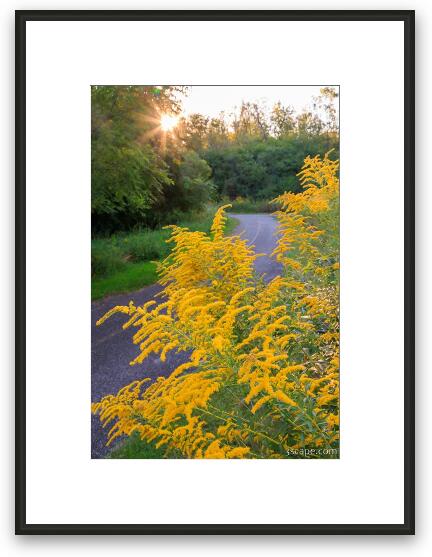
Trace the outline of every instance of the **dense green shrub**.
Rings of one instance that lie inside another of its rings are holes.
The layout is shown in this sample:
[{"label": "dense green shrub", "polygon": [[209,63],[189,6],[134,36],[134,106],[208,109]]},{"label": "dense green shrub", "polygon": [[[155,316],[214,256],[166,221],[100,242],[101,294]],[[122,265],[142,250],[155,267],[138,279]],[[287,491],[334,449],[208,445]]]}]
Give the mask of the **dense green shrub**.
[{"label": "dense green shrub", "polygon": [[125,255],[126,253],[129,260],[134,262],[143,261],[149,261],[159,259],[169,254],[169,246],[165,243],[169,236],[169,230],[145,230],[118,237],[115,241]]},{"label": "dense green shrub", "polygon": [[295,135],[278,139],[274,138],[268,138],[264,141],[260,139],[256,139],[239,143],[228,144],[220,148],[203,150],[201,156],[205,158],[213,170],[212,179],[215,185],[219,196],[235,200],[238,196],[257,200],[271,200],[286,191],[299,192],[301,188],[297,178],[297,174],[302,166],[304,158],[308,155],[314,156],[318,154],[322,156],[331,149],[335,149],[334,156],[338,156],[338,137],[330,135],[323,134],[315,136],[305,136]]},{"label": "dense green shrub", "polygon": [[120,248],[113,244],[103,240],[93,240],[91,248],[91,273],[93,278],[98,277],[102,277],[110,275],[124,267],[126,262],[125,261]]}]

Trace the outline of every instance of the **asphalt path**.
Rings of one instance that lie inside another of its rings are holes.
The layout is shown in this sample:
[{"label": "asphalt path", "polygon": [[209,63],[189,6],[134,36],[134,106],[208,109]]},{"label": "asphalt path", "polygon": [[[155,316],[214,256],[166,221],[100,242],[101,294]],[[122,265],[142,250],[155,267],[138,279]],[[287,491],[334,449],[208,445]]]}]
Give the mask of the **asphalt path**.
[{"label": "asphalt path", "polygon": [[[116,393],[122,387],[135,380],[147,377],[155,378],[162,375],[166,376],[188,357],[184,354],[169,353],[166,362],[161,362],[158,356],[151,355],[140,365],[130,366],[129,362],[134,359],[139,352],[139,348],[131,342],[132,330],[123,330],[122,325],[125,321],[125,316],[120,314],[114,315],[101,326],[96,328],[96,321],[115,305],[127,305],[131,300],[137,305],[141,305],[155,297],[163,288],[156,283],[133,293],[114,295],[92,303],[91,310],[91,400],[96,401],[108,394]],[[270,214],[232,214],[240,222],[232,234],[240,234],[254,249],[256,253],[271,254],[276,244],[277,237],[276,232],[277,221]],[[91,458],[102,458],[107,454],[106,441],[106,433],[97,417],[92,415]],[[269,255],[258,257],[255,263],[256,273],[264,276],[264,280],[268,281],[281,273],[281,265]]]}]

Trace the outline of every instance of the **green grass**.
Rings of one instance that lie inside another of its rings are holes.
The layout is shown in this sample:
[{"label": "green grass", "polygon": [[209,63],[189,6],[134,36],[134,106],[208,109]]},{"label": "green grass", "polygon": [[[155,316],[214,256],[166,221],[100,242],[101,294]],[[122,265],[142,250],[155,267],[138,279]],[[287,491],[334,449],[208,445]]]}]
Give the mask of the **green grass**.
[{"label": "green grass", "polygon": [[[147,285],[157,282],[156,262],[166,257],[170,250],[170,246],[166,242],[170,235],[170,230],[157,229],[159,230],[144,230],[127,234],[116,235],[109,238],[98,239],[92,240],[92,272],[91,295],[92,300],[96,300],[112,294],[124,293],[140,289]],[[197,230],[209,233],[213,215],[206,214],[201,219],[182,222],[178,225],[197,231]],[[230,234],[239,222],[235,219],[229,216],[226,227],[226,234]]]},{"label": "green grass", "polygon": [[107,457],[110,459],[159,459],[164,458],[164,450],[161,448],[157,448],[153,445],[141,440],[138,434],[134,434],[118,444],[115,448],[111,450]]},{"label": "green grass", "polygon": [[96,278],[92,280],[91,289],[92,300],[99,299],[111,294],[127,292],[139,289],[147,285],[157,282],[156,262],[148,261],[136,263],[127,263],[122,270],[117,271],[108,277]]},{"label": "green grass", "polygon": [[[109,459],[161,459],[166,458],[166,449],[162,447],[157,449],[154,444],[141,440],[138,434],[135,433],[118,444],[115,448],[111,450],[107,457]],[[168,458],[182,458],[180,454],[171,452]]]},{"label": "green grass", "polygon": [[225,235],[230,235],[238,225],[239,223],[238,219],[234,218],[235,217],[228,216],[228,217],[225,228]]}]

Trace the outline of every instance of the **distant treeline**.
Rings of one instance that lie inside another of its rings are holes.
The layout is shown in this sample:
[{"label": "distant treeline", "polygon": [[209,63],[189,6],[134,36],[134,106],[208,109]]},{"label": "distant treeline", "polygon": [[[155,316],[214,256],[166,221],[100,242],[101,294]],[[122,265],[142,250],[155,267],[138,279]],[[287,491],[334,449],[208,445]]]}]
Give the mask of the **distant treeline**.
[{"label": "distant treeline", "polygon": [[[286,191],[299,191],[297,176],[306,155],[322,154],[334,148],[338,157],[339,136],[335,106],[336,94],[332,88],[323,88],[320,96],[314,99],[314,110],[296,114],[291,107],[285,107],[278,103],[269,111],[258,103],[245,103],[233,114],[210,118],[197,114],[181,118],[181,96],[188,93],[185,87],[121,86],[94,86],[92,92],[92,236],[105,235],[118,231],[146,227],[157,227],[164,224],[177,222],[189,214],[199,212],[210,202],[241,197],[256,200],[270,199]],[[178,124],[170,131],[163,131],[159,123],[164,114],[178,116]]]},{"label": "distant treeline", "polygon": [[[212,169],[212,178],[216,186],[218,196],[234,199],[238,197],[244,197],[256,200],[270,200],[286,191],[297,192],[301,190],[297,176],[306,156],[310,154],[314,155],[318,154],[323,155],[331,149],[338,150],[338,138],[321,135],[308,137],[295,135],[291,137],[260,139],[253,140],[245,144],[230,144],[225,147],[216,149],[212,148],[202,152],[201,156],[206,160]],[[338,152],[334,154],[338,158]]]}]

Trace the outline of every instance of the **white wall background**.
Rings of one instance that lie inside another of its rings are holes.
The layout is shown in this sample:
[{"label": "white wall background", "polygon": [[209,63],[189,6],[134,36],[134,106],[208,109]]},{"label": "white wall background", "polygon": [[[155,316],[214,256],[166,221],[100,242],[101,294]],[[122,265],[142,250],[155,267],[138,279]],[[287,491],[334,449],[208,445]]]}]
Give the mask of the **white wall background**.
[{"label": "white wall background", "polygon": [[0,167],[4,173],[1,190],[1,237],[5,263],[2,275],[2,333],[0,337],[4,362],[0,369],[2,402],[0,420],[3,429],[1,453],[2,467],[2,485],[0,509],[0,547],[6,555],[107,555],[122,553],[141,555],[146,552],[157,555],[168,555],[174,552],[179,556],[210,555],[218,555],[223,552],[229,555],[258,555],[265,551],[275,555],[285,555],[289,552],[301,551],[303,555],[343,555],[348,551],[353,555],[398,555],[409,552],[415,555],[422,555],[432,548],[432,534],[430,530],[432,491],[430,473],[432,461],[430,444],[431,440],[429,427],[431,412],[428,397],[432,384],[427,364],[429,332],[427,316],[432,313],[432,297],[426,287],[432,283],[432,265],[427,252],[428,240],[432,240],[432,221],[428,216],[432,198],[427,169],[428,154],[432,147],[427,132],[432,126],[430,107],[427,102],[431,97],[431,50],[432,8],[430,2],[424,1],[397,3],[390,1],[354,3],[321,1],[292,3],[256,0],[205,2],[205,8],[272,9],[356,9],[417,9],[417,122],[418,149],[417,182],[418,292],[417,337],[418,341],[417,372],[418,395],[417,400],[417,455],[417,536],[413,537],[262,537],[250,539],[243,537],[179,537],[175,538],[109,537],[37,537],[17,538],[13,536],[13,323],[13,253],[12,249],[13,235],[13,47],[14,33],[13,9],[162,9],[204,8],[203,1],[116,2],[109,0],[86,2],[11,2],[3,0],[1,7],[2,25],[0,34],[3,71],[0,92],[2,99],[2,142]]}]

